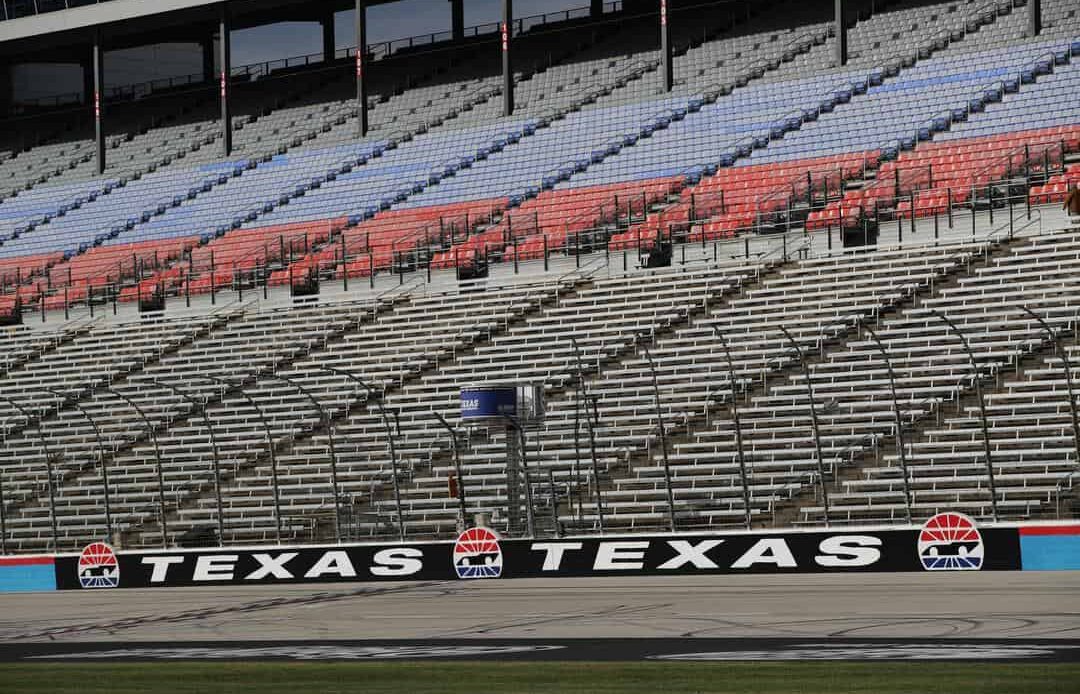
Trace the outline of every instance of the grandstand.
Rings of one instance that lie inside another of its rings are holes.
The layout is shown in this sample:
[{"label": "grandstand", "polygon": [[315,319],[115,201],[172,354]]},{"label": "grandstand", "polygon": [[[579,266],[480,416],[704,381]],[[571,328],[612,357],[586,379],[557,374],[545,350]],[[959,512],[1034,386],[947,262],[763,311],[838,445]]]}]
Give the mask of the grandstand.
[{"label": "grandstand", "polygon": [[[448,538],[479,512],[504,531],[510,521],[506,429],[460,421],[459,388],[482,383],[542,383],[547,416],[524,434],[537,531],[547,534],[920,521],[947,508],[987,521],[1075,516],[1080,440],[1071,381],[1080,377],[1080,227],[1060,210],[1070,186],[1080,186],[1080,15],[1075,0],[902,0],[834,3],[624,1],[510,22],[514,69],[499,73],[500,35],[482,28],[361,50],[330,51],[321,59],[233,68],[219,88],[211,73],[171,85],[138,85],[109,95],[99,143],[92,105],[12,103],[0,138],[0,312],[5,323],[0,378],[0,506],[6,552],[71,550],[101,538],[129,548],[195,543],[319,542],[393,537]],[[4,2],[0,27],[86,10]]]}]

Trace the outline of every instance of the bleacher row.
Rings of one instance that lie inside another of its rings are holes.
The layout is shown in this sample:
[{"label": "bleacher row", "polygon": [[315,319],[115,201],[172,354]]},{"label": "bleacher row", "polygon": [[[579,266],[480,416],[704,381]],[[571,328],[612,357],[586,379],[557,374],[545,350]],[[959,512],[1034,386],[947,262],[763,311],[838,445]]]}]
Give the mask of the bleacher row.
[{"label": "bleacher row", "polygon": [[[985,215],[997,209],[1015,227],[1016,207],[1058,204],[1080,179],[1080,115],[1074,95],[1080,85],[1080,18],[1067,0],[1043,0],[1047,29],[1036,41],[1024,38],[1022,2],[896,2],[859,21],[851,32],[852,61],[838,70],[826,16],[806,3],[782,0],[744,18],[702,9],[701,26],[682,28],[674,92],[663,93],[648,17],[571,27],[564,55],[539,63],[543,44],[526,45],[514,118],[499,118],[498,81],[476,52],[463,47],[449,66],[400,88],[400,77],[425,64],[423,55],[406,58],[377,85],[370,136],[358,140],[347,75],[283,76],[274,94],[245,91],[234,158],[217,157],[210,102],[139,132],[134,125],[157,114],[123,113],[111,170],[96,178],[85,161],[55,166],[88,146],[80,139],[36,146],[0,162],[19,193],[0,199],[0,307],[65,312],[96,302],[134,302],[161,290],[172,296],[227,292],[209,309],[128,319],[104,316],[7,329],[0,379],[1,463],[6,541],[23,552],[52,546],[76,547],[112,529],[125,545],[151,546],[220,523],[227,542],[243,542],[330,539],[329,521],[346,517],[349,537],[392,535],[401,520],[414,537],[449,536],[457,525],[457,502],[445,494],[454,450],[433,411],[457,423],[457,388],[468,383],[522,379],[545,384],[547,420],[526,437],[536,494],[566,528],[665,528],[670,513],[646,345],[657,366],[678,523],[685,527],[825,521],[821,485],[831,488],[829,521],[903,521],[906,513],[884,366],[860,330],[865,321],[882,337],[899,380],[913,510],[920,519],[946,507],[990,518],[981,442],[971,416],[972,374],[965,354],[935,311],[958,323],[976,350],[980,379],[988,383],[998,511],[1010,519],[1054,513],[1078,463],[1051,339],[1021,308],[1036,310],[1064,335],[1075,335],[1075,230],[1025,219],[1015,237]],[[282,309],[236,288],[287,286],[316,275],[327,281],[472,265],[514,260],[513,280],[480,282],[482,291],[406,276],[348,299]],[[507,523],[504,431],[461,431],[469,507]],[[876,229],[886,221],[934,218],[970,215],[972,235],[832,253],[832,229]],[[662,241],[697,245],[747,239],[746,253],[701,255],[672,269],[647,270],[635,256]],[[813,357],[811,375],[820,403],[822,458],[815,451],[804,382],[781,326]],[[738,400],[750,477],[750,507],[746,507],[734,449],[732,395]],[[399,519],[384,425],[373,397],[392,412],[402,515]],[[749,254],[749,239],[782,229],[784,253]],[[730,343],[737,383],[720,363],[721,335]],[[596,461],[581,443],[592,411]],[[516,264],[564,258],[552,272]]]},{"label": "bleacher row", "polygon": [[[544,425],[527,433],[528,457],[539,500],[554,481],[559,519],[566,528],[607,529],[665,528],[668,513],[656,413],[644,344],[656,362],[678,522],[683,528],[741,526],[745,514],[730,415],[732,384],[738,401],[755,523],[767,524],[785,517],[821,523],[824,511],[813,503],[818,471],[804,384],[782,326],[814,357],[812,372],[834,521],[904,521],[905,506],[891,444],[895,426],[884,365],[860,331],[860,321],[873,326],[891,357],[905,423],[912,502],[918,518],[949,507],[990,518],[982,449],[971,410],[972,373],[960,344],[933,312],[948,316],[967,334],[988,388],[1006,373],[1017,374],[988,398],[999,511],[1009,519],[1051,514],[1077,465],[1061,371],[1048,336],[1020,307],[1032,308],[1064,336],[1075,335],[1076,229],[807,259],[693,264],[678,269],[620,273],[598,266],[536,284],[526,281],[476,292],[408,286],[371,300],[298,309],[229,306],[202,318],[83,322],[57,332],[11,327],[3,393],[33,415],[33,424],[6,406],[3,463],[8,543],[29,551],[51,544],[51,504],[55,504],[60,541],[66,548],[105,534],[101,453],[108,476],[111,520],[127,545],[160,543],[159,505],[164,501],[170,535],[218,523],[215,487],[219,473],[226,541],[273,541],[278,521],[271,482],[276,472],[285,531],[290,539],[327,539],[334,505],[329,439],[308,392],[332,419],[338,494],[349,511],[351,538],[394,534],[397,520],[385,434],[377,407],[351,377],[366,381],[393,416],[404,522],[413,537],[446,536],[457,526],[457,500],[446,495],[446,479],[454,472],[451,443],[433,411],[457,423],[457,388],[481,380],[543,382],[549,408]],[[469,508],[506,522],[503,433],[497,429],[460,432]],[[586,445],[580,408],[594,408],[596,468]],[[738,382],[729,384],[719,336],[729,343]],[[36,426],[39,422],[51,454],[52,490]],[[276,456],[270,459],[262,417],[267,418]],[[579,400],[578,373],[589,399]],[[165,498],[159,496],[157,455]]]}]

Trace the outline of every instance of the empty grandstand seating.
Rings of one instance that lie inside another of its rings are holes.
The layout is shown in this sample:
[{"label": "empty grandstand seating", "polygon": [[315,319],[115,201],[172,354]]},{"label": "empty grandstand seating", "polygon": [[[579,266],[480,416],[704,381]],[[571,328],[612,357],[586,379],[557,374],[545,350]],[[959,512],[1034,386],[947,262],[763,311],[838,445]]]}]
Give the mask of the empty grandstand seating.
[{"label": "empty grandstand seating", "polygon": [[[1060,357],[1049,335],[1020,308],[1029,306],[1075,344],[1080,240],[1058,208],[1070,186],[1080,185],[1080,13],[1070,0],[1043,0],[1045,31],[1029,39],[1022,1],[904,0],[869,9],[851,27],[849,64],[836,66],[829,7],[779,0],[744,16],[712,4],[674,15],[674,89],[664,92],[653,16],[623,12],[522,33],[516,71],[517,111],[503,118],[492,43],[481,39],[393,56],[372,69],[371,130],[359,138],[350,61],[236,78],[235,154],[221,156],[215,97],[204,88],[114,105],[105,175],[95,175],[88,125],[62,114],[12,121],[23,131],[0,140],[0,313],[12,324],[0,333],[0,466],[7,546],[25,553],[53,548],[74,549],[109,533],[122,546],[156,546],[219,523],[226,543],[395,536],[400,522],[410,537],[451,537],[461,519],[446,486],[460,464],[471,511],[488,513],[499,530],[509,523],[505,426],[465,426],[458,416],[459,387],[521,380],[544,386],[547,416],[525,432],[529,474],[549,520],[575,531],[667,529],[673,511],[680,528],[805,523],[907,522],[907,487],[915,520],[946,509],[993,517],[974,384],[985,388],[999,517],[1048,518],[1072,492],[1078,463]],[[904,481],[887,370],[865,326],[879,334],[896,375],[907,475]],[[814,431],[803,367],[781,329],[789,330],[806,357],[820,431]],[[648,267],[657,240],[676,244],[672,267]],[[744,497],[734,430],[737,411],[747,464],[749,508]],[[977,375],[958,339],[937,312],[956,322],[975,351]]]}]

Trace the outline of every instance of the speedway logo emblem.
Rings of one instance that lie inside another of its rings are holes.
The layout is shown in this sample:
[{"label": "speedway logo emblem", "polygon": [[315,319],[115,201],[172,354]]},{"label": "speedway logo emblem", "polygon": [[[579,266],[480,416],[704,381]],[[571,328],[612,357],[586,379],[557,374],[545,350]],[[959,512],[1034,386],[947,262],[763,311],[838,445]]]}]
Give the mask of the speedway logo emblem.
[{"label": "speedway logo emblem", "polygon": [[931,517],[924,525],[919,535],[917,546],[920,561],[924,569],[930,571],[978,570],[982,568],[984,556],[984,546],[982,538],[973,520],[965,515],[954,512],[945,512]]},{"label": "speedway logo emblem", "polygon": [[452,552],[452,563],[458,578],[468,579],[497,578],[501,576],[503,568],[503,557],[498,535],[488,528],[477,527],[466,530],[457,539]]},{"label": "speedway logo emblem", "polygon": [[81,587],[86,589],[109,588],[115,588],[119,586],[120,574],[118,562],[114,551],[108,544],[97,542],[89,545],[82,550],[78,562],[78,576]]}]

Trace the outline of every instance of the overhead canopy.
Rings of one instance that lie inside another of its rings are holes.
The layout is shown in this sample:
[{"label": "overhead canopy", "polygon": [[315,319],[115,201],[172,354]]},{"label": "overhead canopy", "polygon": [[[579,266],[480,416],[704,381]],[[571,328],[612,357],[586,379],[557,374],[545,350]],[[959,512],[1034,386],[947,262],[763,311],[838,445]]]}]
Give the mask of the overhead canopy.
[{"label": "overhead canopy", "polygon": [[[0,57],[17,56],[20,62],[60,62],[72,55],[83,55],[95,29],[101,29],[103,39],[110,49],[126,48],[156,43],[198,41],[216,28],[221,0],[111,0],[106,2],[0,22]],[[325,0],[315,3],[305,0],[228,0],[233,30],[287,21],[317,21],[325,16],[328,9],[339,11],[354,9],[354,0]],[[391,2],[395,0],[368,0],[368,6]]]}]

